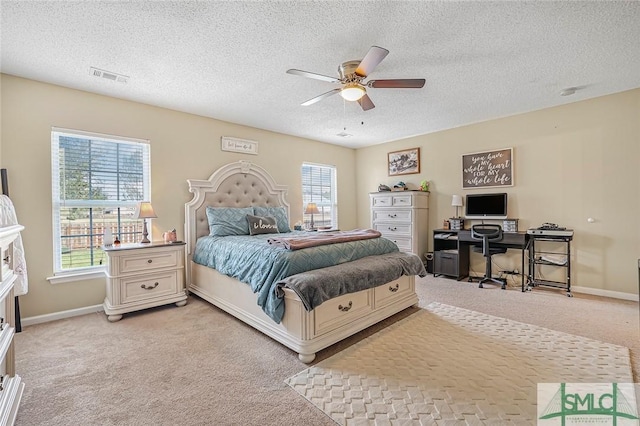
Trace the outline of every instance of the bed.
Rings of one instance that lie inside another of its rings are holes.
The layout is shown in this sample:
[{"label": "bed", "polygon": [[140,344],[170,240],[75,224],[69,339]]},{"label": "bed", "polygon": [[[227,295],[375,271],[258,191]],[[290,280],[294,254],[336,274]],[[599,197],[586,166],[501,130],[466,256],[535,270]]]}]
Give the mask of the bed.
[{"label": "bed", "polygon": [[278,296],[282,301],[284,309],[277,321],[258,304],[258,296],[248,284],[194,261],[198,241],[209,237],[210,231],[207,207],[219,208],[228,207],[240,209],[249,207],[284,208],[288,219],[290,210],[286,197],[287,187],[276,183],[270,174],[260,166],[246,161],[238,161],[219,168],[206,180],[188,179],[189,190],[194,196],[185,206],[186,272],[187,290],[246,323],[296,352],[302,362],[309,363],[313,361],[317,352],[417,303],[418,299],[415,290],[415,275],[404,275],[378,286],[334,297],[311,309],[287,283],[300,282],[313,278],[313,274],[336,278],[345,276],[344,272],[355,266],[362,270],[369,270],[371,266],[382,263],[378,260],[408,255],[401,253],[366,257],[342,264],[294,275],[277,287]]}]

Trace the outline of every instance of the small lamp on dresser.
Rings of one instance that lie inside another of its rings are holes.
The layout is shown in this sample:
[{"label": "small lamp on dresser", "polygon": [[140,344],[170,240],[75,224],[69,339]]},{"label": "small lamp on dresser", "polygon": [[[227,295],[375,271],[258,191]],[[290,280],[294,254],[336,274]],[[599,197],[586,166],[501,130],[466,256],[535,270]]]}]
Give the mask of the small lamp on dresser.
[{"label": "small lamp on dresser", "polygon": [[147,244],[151,242],[148,238],[148,234],[147,225],[146,219],[151,218],[157,218],[157,217],[150,202],[146,201],[138,203],[137,214],[137,219],[143,219],[143,237],[140,243]]}]

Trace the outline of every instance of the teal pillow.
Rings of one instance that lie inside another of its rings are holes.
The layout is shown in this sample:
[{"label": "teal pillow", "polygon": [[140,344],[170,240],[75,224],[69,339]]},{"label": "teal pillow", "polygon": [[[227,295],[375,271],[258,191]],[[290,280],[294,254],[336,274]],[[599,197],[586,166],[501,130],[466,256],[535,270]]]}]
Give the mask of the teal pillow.
[{"label": "teal pillow", "polygon": [[215,207],[207,206],[206,213],[208,219],[211,236],[249,235],[249,228],[246,217],[249,214],[254,215],[252,207],[241,208],[225,207]]},{"label": "teal pillow", "polygon": [[247,214],[246,218],[249,226],[249,231],[250,235],[269,234],[278,233],[278,228],[275,217],[265,216],[256,216]]},{"label": "teal pillow", "polygon": [[278,226],[278,231],[281,233],[291,232],[287,211],[285,207],[259,207],[255,206],[254,209],[254,214],[258,216],[270,216],[275,218]]}]

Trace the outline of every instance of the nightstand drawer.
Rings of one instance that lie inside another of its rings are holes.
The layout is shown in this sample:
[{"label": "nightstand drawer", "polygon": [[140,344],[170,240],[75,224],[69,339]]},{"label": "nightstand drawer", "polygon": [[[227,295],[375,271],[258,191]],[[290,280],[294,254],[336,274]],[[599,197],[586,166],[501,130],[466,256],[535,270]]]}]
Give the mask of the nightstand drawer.
[{"label": "nightstand drawer", "polygon": [[121,302],[126,303],[137,302],[143,300],[175,294],[178,292],[178,271],[169,271],[165,273],[156,273],[120,279],[121,297]]},{"label": "nightstand drawer", "polygon": [[130,273],[151,270],[155,270],[159,268],[177,267],[179,260],[178,256],[182,251],[171,250],[163,251],[156,250],[152,251],[146,250],[139,253],[126,256],[121,256],[119,259],[119,273]]}]

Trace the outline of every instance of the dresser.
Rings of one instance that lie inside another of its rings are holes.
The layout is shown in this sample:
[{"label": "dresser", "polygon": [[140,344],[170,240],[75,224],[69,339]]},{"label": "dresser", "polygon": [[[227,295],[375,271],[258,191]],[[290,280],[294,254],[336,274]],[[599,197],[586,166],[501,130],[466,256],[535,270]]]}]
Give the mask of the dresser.
[{"label": "dresser", "polygon": [[137,244],[126,244],[102,248],[107,255],[106,278],[106,296],[103,307],[109,321],[114,322],[120,320],[124,313],[131,312],[167,304],[174,303],[178,306],[185,306],[187,297],[184,281],[184,258],[185,242],[171,244],[163,243]]},{"label": "dresser", "polygon": [[428,192],[416,191],[378,192],[370,193],[371,220],[372,228],[381,232],[383,237],[387,238],[396,243],[400,251],[414,253],[422,259],[427,250],[429,240],[428,223]]},{"label": "dresser", "polygon": [[13,249],[15,240],[24,227],[20,225],[0,227],[0,243],[1,257],[0,280],[0,365],[2,371],[0,378],[0,425],[10,425],[14,424],[20,402],[24,388],[24,384],[16,373],[15,368],[15,349],[14,345],[15,325],[15,309],[14,286],[17,276],[14,272],[14,262]]}]

